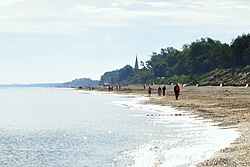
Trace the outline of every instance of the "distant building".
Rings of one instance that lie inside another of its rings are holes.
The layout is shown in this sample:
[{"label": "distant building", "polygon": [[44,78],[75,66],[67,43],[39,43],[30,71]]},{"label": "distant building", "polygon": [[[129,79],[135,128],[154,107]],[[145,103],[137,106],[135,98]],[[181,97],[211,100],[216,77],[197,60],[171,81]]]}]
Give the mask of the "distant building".
[{"label": "distant building", "polygon": [[139,68],[138,62],[137,55],[136,56],[135,65],[134,69],[136,72]]}]

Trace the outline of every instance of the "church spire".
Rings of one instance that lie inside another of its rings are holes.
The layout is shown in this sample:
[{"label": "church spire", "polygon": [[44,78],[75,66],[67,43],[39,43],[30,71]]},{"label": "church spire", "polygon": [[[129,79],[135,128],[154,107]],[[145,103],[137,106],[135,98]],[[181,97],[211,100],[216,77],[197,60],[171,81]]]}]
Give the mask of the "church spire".
[{"label": "church spire", "polygon": [[134,66],[135,71],[137,71],[139,68],[137,56],[136,54],[135,67]]}]

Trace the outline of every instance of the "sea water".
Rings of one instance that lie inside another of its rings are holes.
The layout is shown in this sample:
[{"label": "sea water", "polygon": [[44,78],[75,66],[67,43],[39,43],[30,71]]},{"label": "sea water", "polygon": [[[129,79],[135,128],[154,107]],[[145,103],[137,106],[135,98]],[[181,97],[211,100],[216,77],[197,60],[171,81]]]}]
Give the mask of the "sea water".
[{"label": "sea water", "polygon": [[183,111],[178,111],[170,107],[165,107],[153,105],[145,105],[139,104],[140,100],[147,100],[142,97],[118,95],[83,91],[79,90],[65,89],[37,88],[12,88],[10,89],[0,89],[0,166],[13,167],[69,167],[111,167],[115,166],[120,167],[143,167],[160,166],[164,167],[179,166],[192,166],[210,157],[217,151],[228,146],[238,136],[238,132],[233,129],[221,129],[204,120],[197,119]]}]

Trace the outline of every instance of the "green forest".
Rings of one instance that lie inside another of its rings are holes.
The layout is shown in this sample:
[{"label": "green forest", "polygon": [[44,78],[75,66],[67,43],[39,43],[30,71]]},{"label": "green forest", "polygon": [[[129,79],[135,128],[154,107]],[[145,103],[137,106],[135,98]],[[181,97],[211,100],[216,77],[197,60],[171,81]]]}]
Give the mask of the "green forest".
[{"label": "green forest", "polygon": [[101,77],[101,85],[117,85],[140,84],[164,84],[179,83],[194,84],[215,85],[221,82],[224,82],[229,85],[242,85],[250,82],[250,34],[244,34],[232,40],[230,44],[220,42],[220,41],[209,38],[202,38],[191,43],[191,44],[184,44],[181,50],[176,49],[172,47],[162,48],[159,53],[155,52],[152,53],[149,60],[145,62],[139,62],[142,68],[136,71],[131,65],[127,65],[120,69],[104,73]]}]

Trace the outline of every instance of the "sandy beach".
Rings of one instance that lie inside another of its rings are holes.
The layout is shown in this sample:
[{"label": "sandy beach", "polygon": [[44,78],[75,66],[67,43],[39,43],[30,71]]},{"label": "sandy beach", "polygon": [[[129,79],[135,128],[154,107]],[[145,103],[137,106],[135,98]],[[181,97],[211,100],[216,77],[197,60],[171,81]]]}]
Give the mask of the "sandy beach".
[{"label": "sandy beach", "polygon": [[[157,96],[157,90],[158,86],[153,86],[152,97],[149,101],[145,103],[149,103],[161,105],[172,106],[178,109],[185,110],[202,118],[211,120],[218,126],[222,128],[236,128],[240,133],[240,137],[233,142],[230,147],[223,149],[218,152],[210,159],[202,163],[195,165],[201,167],[218,167],[222,166],[233,167],[246,167],[250,166],[250,97],[250,88],[242,87],[221,87],[217,86],[195,87],[196,86],[181,87],[180,95],[178,100],[175,100],[173,90],[173,86],[167,86],[166,96]],[[147,96],[147,90],[144,90],[143,86],[140,87],[136,86],[130,86],[128,87],[123,87],[119,90],[114,89],[114,93],[130,94],[143,95]],[[99,90],[108,91],[102,88]]]}]

